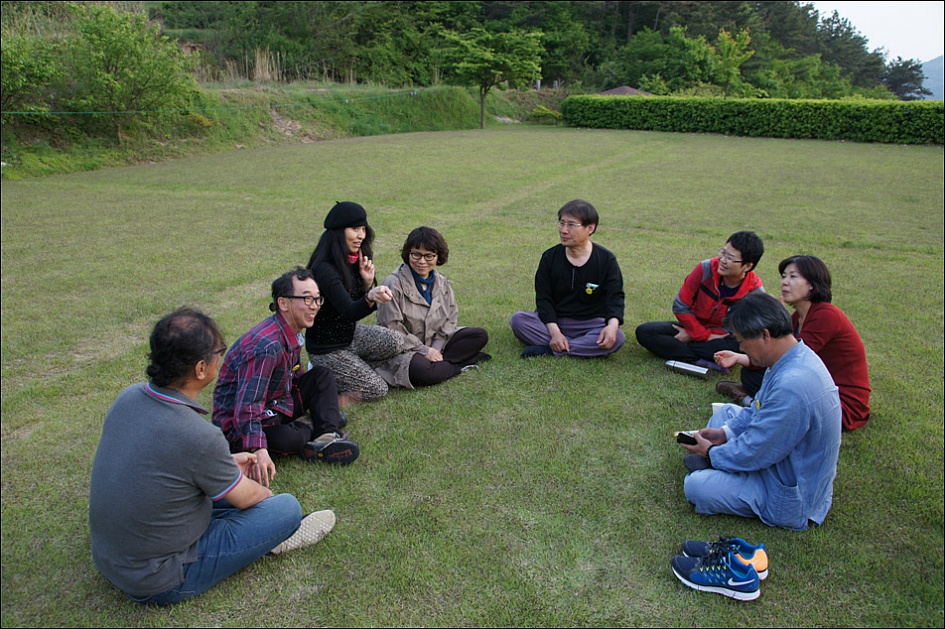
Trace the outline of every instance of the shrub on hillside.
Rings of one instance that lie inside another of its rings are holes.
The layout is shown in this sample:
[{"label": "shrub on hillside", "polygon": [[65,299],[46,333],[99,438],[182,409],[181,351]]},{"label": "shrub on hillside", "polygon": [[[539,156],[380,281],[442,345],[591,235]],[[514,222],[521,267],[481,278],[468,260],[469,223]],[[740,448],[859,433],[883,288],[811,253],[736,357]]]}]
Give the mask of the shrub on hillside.
[{"label": "shrub on hillside", "polygon": [[62,104],[66,110],[88,115],[92,121],[107,121],[121,139],[122,129],[134,122],[165,117],[184,107],[196,84],[188,72],[189,64],[187,57],[174,43],[160,34],[158,26],[149,26],[142,15],[116,12],[109,7],[93,5],[78,5],[73,8],[77,12],[76,35],[68,43],[67,65],[69,69],[63,88]]},{"label": "shrub on hillside", "polygon": [[56,46],[42,38],[31,34],[5,33],[0,41],[0,102],[2,104],[3,122],[7,123],[8,112],[43,112],[48,110],[49,104],[48,100],[50,85],[63,73],[57,54]]},{"label": "shrub on hillside", "polygon": [[562,119],[562,114],[558,111],[550,109],[543,105],[539,105],[532,110],[527,116],[528,121],[540,124],[546,124],[557,125]]}]

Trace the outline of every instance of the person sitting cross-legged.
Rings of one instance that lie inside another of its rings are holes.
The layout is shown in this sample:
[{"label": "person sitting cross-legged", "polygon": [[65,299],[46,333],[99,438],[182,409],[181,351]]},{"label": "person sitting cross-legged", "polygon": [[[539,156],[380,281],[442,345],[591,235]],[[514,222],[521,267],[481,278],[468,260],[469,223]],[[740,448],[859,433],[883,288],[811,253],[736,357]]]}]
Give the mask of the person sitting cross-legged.
[{"label": "person sitting cross-legged", "polygon": [[402,353],[377,366],[376,370],[390,385],[410,388],[438,384],[491,357],[482,351],[488,340],[488,334],[484,328],[457,326],[459,311],[450,281],[434,269],[448,262],[449,248],[443,236],[435,229],[428,227],[418,227],[410,232],[401,250],[403,262],[382,284],[391,290],[392,300],[378,307],[377,316],[378,324],[396,332],[400,335],[404,349]]},{"label": "person sitting cross-legged", "polygon": [[712,415],[707,427],[694,433],[695,445],[680,444],[691,453],[683,460],[690,471],[684,482],[685,496],[699,514],[726,514],[760,518],[765,524],[796,530],[808,529],[809,523],[822,524],[832,504],[834,480],[836,476],[841,434],[841,406],[837,388],[823,362],[814,351],[795,338],[790,316],[778,299],[762,293],[755,293],[742,299],[730,310],[725,322],[753,364],[768,369],[750,408],[727,403]]},{"label": "person sitting cross-legged", "polygon": [[512,331],[518,340],[527,346],[521,358],[545,355],[584,357],[600,357],[614,353],[624,345],[625,337],[620,327],[623,322],[625,298],[621,271],[613,252],[589,240],[598,230],[599,216],[593,205],[581,200],[574,200],[564,205],[558,212],[558,228],[560,243],[543,253],[535,276],[536,312],[519,311],[511,319]]},{"label": "person sitting cross-legged", "polygon": [[764,252],[763,241],[751,231],[740,231],[731,235],[715,257],[703,261],[687,276],[673,303],[672,309],[677,321],[658,321],[640,324],[635,331],[638,344],[663,359],[683,362],[725,371],[714,362],[714,353],[725,350],[736,351],[739,345],[722,323],[729,308],[746,295],[764,291],[761,279],[753,272]]}]

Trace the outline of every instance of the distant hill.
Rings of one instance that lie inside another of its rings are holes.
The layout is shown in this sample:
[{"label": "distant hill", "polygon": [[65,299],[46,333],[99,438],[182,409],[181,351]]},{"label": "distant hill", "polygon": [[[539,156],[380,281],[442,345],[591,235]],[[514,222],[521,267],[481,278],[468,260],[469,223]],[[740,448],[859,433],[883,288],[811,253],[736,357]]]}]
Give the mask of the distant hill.
[{"label": "distant hill", "polygon": [[925,76],[924,87],[931,91],[932,95],[925,98],[931,100],[945,100],[945,68],[945,56],[940,56],[937,58],[922,64],[922,69]]}]

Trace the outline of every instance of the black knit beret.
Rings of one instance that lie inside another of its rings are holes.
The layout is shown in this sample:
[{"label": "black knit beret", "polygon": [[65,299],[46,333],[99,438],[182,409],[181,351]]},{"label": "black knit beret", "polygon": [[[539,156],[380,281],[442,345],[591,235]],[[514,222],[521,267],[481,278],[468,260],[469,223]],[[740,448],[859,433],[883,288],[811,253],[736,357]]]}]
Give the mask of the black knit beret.
[{"label": "black knit beret", "polygon": [[367,225],[366,211],[360,204],[352,202],[347,201],[343,202],[337,202],[327,215],[324,222],[324,228],[330,230]]}]

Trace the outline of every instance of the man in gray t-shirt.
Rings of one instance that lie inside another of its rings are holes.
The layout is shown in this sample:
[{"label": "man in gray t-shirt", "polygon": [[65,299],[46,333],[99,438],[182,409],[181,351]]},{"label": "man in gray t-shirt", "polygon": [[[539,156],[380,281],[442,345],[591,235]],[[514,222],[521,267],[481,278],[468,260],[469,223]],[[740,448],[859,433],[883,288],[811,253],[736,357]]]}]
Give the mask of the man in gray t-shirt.
[{"label": "man in gray t-shirt", "polygon": [[191,598],[269,552],[280,552],[319,541],[333,527],[334,515],[330,510],[311,514],[303,520],[299,502],[290,494],[277,495],[245,475],[256,459],[251,453],[230,454],[224,434],[202,417],[208,413],[194,398],[216,378],[226,346],[214,321],[197,310],[183,308],[161,319],[152,333],[148,383],[134,385],[122,391],[107,414],[92,470],[89,516],[94,564],[108,580],[140,602],[173,603]]}]

